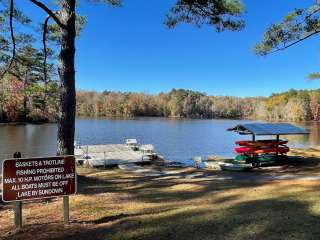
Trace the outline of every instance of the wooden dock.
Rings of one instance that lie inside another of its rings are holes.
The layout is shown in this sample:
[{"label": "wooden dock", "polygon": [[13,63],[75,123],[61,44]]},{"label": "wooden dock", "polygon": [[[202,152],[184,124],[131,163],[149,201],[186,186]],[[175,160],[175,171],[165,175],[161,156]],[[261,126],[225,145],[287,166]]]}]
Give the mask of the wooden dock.
[{"label": "wooden dock", "polygon": [[75,149],[75,154],[77,162],[81,164],[88,165],[92,167],[105,167],[114,165],[127,164],[137,164],[150,163],[153,159],[157,157],[157,154],[153,153],[154,154],[146,154],[145,152],[138,149],[133,149],[124,144],[109,144],[105,145],[91,145],[77,146]]}]

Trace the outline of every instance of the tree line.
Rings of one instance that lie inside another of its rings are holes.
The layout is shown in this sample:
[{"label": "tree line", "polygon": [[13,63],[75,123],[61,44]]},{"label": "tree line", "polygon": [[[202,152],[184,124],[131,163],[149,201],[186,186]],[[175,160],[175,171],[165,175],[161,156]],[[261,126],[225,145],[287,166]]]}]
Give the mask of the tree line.
[{"label": "tree line", "polygon": [[78,91],[77,96],[77,115],[85,117],[113,117],[111,116],[124,117],[154,116],[163,117],[198,118],[216,119],[218,118],[229,119],[258,119],[270,121],[319,121],[320,101],[320,89],[316,90],[291,90],[277,94],[273,94],[269,97],[248,97],[244,98],[228,96],[210,96],[204,93],[181,89],[173,89],[168,93],[161,93],[154,95],[143,93],[130,93],[112,92],[106,91],[102,93],[82,91]]},{"label": "tree line", "polygon": [[[128,92],[118,92],[106,91],[102,92],[78,90],[77,95],[76,115],[79,117],[90,117],[94,118],[103,117],[119,117],[123,118],[142,117],[165,117],[188,118],[223,119],[255,119],[271,121],[320,121],[320,89],[314,90],[290,90],[286,92],[271,95],[270,97],[245,97],[245,98],[229,96],[212,96],[196,91],[181,89],[173,89],[167,93],[152,94]],[[22,121],[39,122],[56,121],[58,116],[58,106],[59,102],[58,91],[58,84],[53,80],[47,88],[42,82],[32,82],[26,83],[12,76],[3,84],[8,87],[2,89],[1,93],[0,118],[0,122],[13,122]]]}]

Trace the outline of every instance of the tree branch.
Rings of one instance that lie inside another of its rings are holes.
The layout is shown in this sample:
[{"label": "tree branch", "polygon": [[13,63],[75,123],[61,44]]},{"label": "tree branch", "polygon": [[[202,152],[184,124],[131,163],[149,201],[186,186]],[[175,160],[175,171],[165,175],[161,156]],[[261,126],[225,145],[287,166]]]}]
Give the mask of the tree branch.
[{"label": "tree branch", "polygon": [[44,56],[43,67],[44,79],[45,85],[47,82],[47,55],[46,38],[47,32],[48,22],[51,17],[50,15],[48,16],[47,16],[44,22],[43,29],[43,34],[42,38],[43,48]]},{"label": "tree branch", "polygon": [[284,50],[297,44],[319,33],[320,33],[320,29],[319,31],[316,31],[310,34],[305,37],[301,38],[300,39],[289,44],[284,46],[285,47],[278,48],[275,50],[270,52],[269,54],[270,54],[280,51]]},{"label": "tree branch", "polygon": [[1,74],[0,78],[1,80],[10,69],[16,57],[16,43],[14,33],[13,21],[14,13],[14,0],[10,0],[10,12],[9,21],[11,37],[13,47],[12,52],[12,56],[9,63],[5,69]]},{"label": "tree branch", "polygon": [[307,15],[305,16],[303,21],[299,22],[296,23],[296,26],[300,26],[304,24],[305,24],[306,20],[310,19],[311,17],[320,11],[320,7],[311,12]]},{"label": "tree branch", "polygon": [[45,11],[59,26],[59,27],[64,28],[66,27],[60,20],[58,16],[46,6],[46,5],[39,1],[35,0],[29,0],[33,3]]}]

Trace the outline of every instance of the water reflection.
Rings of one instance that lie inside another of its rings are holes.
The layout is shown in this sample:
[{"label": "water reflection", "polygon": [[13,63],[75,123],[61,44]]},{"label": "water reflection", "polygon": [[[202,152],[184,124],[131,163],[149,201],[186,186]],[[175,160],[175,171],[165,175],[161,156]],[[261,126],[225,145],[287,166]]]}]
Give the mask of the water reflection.
[{"label": "water reflection", "polygon": [[[136,138],[142,143],[149,143],[155,145],[156,149],[168,159],[173,160],[185,161],[195,156],[205,156],[212,155],[233,156],[234,142],[241,139],[250,139],[250,136],[240,136],[234,133],[227,132],[226,129],[240,123],[248,122],[250,121],[232,120],[193,120],[187,119],[183,120],[175,119],[153,118],[142,118],[134,120],[117,120],[95,119],[78,119],[76,123],[76,139],[78,143],[85,144],[122,143],[125,138]],[[20,151],[26,157],[45,155],[54,155],[56,151],[56,144],[57,128],[55,124],[50,124],[36,125],[29,124],[16,126],[4,125],[0,126],[0,159],[9,158],[16,151]],[[301,123],[297,125],[306,128],[310,131],[310,135],[285,136],[290,142],[290,146],[295,147],[303,147],[316,146],[320,144],[320,124],[316,122]]]},{"label": "water reflection", "polygon": [[14,125],[16,126],[8,125],[0,126],[0,158],[10,158],[14,152],[18,151],[22,153],[24,157],[30,157],[42,155],[55,155],[56,136],[57,128],[55,124],[50,124],[38,125],[28,124],[26,125]]},{"label": "water reflection", "polygon": [[290,141],[290,145],[294,147],[314,147],[319,145],[320,143],[320,138],[319,140],[320,134],[320,124],[317,122],[308,122],[306,123],[305,123],[295,124],[306,129],[311,133],[308,135],[294,135],[286,136],[286,138]]}]

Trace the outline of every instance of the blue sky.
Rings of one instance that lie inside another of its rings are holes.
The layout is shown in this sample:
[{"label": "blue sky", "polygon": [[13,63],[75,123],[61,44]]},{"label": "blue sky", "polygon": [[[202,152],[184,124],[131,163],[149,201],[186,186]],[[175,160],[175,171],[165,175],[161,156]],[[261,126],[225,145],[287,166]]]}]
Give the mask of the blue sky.
[{"label": "blue sky", "polygon": [[[292,88],[303,89],[320,88],[320,81],[307,81],[307,75],[311,72],[318,71],[320,65],[319,44],[319,38],[314,38],[286,51],[264,57],[259,57],[253,54],[251,50],[253,45],[260,40],[265,29],[272,23],[281,20],[283,16],[296,7],[303,7],[315,1],[311,0],[244,0],[247,11],[245,18],[247,25],[244,31],[217,33],[210,27],[197,28],[189,25],[180,25],[171,31],[163,24],[166,13],[173,4],[175,0],[125,0],[122,8],[113,8],[103,4],[89,4],[85,2],[79,7],[79,12],[88,17],[88,22],[77,43],[76,69],[77,73],[77,88],[91,90],[136,91],[150,93],[166,92],[173,88],[183,88],[197,90],[212,95],[257,96],[267,96],[274,92],[280,92]],[[25,5],[27,11],[40,19],[43,15],[38,9]]]}]

